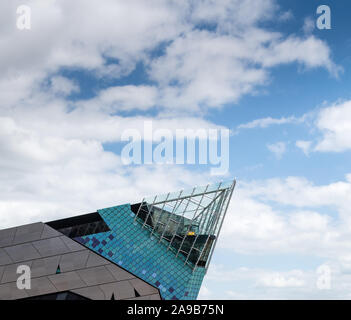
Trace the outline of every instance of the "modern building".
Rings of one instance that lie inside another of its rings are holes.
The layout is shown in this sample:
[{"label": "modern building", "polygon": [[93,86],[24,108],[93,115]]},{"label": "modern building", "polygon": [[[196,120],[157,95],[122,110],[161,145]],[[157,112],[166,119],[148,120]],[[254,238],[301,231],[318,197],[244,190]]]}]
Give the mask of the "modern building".
[{"label": "modern building", "polygon": [[[0,231],[0,299],[45,299],[62,300],[97,299],[111,300],[132,299],[173,299],[192,300],[196,299],[211,259],[218,237],[235,185],[235,181],[220,183],[147,198],[136,204],[125,204],[99,210],[93,213],[45,223],[36,223]],[[21,288],[18,284],[22,265],[30,271],[30,288]]]}]

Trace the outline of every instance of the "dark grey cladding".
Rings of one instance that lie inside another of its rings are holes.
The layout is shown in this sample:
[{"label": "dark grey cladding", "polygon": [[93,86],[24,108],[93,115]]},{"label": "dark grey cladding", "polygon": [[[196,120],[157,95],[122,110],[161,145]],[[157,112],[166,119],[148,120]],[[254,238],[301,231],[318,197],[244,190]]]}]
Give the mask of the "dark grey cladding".
[{"label": "dark grey cladding", "polygon": [[[35,223],[27,225],[0,231],[0,300],[38,298],[43,299],[56,297],[56,299],[80,297],[89,299],[108,300],[133,299],[160,300],[159,290],[132,274],[45,224],[41,223]],[[31,271],[31,289],[17,289],[17,280],[20,275],[16,273],[19,265],[29,266]]]}]

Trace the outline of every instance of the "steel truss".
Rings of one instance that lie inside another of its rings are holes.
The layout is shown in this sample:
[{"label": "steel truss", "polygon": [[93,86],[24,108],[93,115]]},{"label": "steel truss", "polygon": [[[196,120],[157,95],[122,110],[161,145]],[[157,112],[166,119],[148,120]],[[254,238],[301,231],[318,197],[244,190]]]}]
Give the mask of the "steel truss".
[{"label": "steel truss", "polygon": [[179,258],[192,268],[193,272],[198,266],[207,269],[212,257],[224,219],[236,182],[234,179],[233,181],[215,184],[202,187],[196,187],[187,191],[182,190],[178,192],[161,195],[150,198],[144,198],[137,211],[134,220],[140,223],[143,228],[147,228],[150,232],[150,237],[154,237],[165,244],[166,250],[171,250]]}]

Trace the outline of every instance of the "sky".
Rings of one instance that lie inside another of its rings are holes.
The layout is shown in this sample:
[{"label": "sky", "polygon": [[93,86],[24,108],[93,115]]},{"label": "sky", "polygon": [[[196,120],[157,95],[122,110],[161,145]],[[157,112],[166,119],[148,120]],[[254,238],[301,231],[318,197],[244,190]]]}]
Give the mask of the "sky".
[{"label": "sky", "polygon": [[[237,183],[211,264],[200,292],[200,299],[349,299],[351,295],[351,96],[350,92],[351,50],[350,22],[351,2],[344,0],[331,1],[255,0],[151,0],[145,1],[87,0],[2,0],[0,6],[0,226],[4,228],[37,221],[46,221],[82,214],[118,204],[138,202],[145,196],[236,178]],[[230,129],[229,170],[222,176],[211,175],[211,165],[177,164],[126,165],[121,161],[122,135],[125,130],[142,128],[145,121],[152,121],[154,128],[176,129]],[[331,12],[331,29],[318,30],[316,9],[321,5],[329,5]],[[18,5],[27,5],[31,10],[31,30],[17,29]],[[328,285],[322,285],[325,275],[329,275]]]}]

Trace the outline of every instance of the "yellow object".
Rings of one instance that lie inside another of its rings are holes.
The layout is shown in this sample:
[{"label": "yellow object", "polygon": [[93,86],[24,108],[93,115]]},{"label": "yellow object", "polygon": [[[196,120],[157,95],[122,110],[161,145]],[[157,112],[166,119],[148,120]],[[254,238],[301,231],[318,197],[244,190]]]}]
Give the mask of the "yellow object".
[{"label": "yellow object", "polygon": [[187,235],[190,236],[194,236],[195,234],[195,232],[191,231],[189,231]]}]

